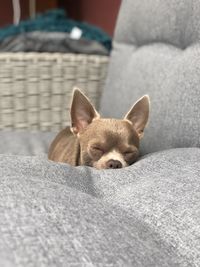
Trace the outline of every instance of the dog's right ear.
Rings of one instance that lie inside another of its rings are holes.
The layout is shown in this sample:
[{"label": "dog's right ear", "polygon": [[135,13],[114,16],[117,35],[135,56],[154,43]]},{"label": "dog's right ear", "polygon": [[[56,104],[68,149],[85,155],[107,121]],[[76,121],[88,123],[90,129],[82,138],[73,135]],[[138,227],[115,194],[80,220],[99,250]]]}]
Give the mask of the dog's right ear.
[{"label": "dog's right ear", "polygon": [[85,128],[91,123],[94,118],[97,118],[101,116],[99,114],[91,103],[89,99],[77,88],[74,88],[71,107],[71,121],[72,125],[71,129],[74,134],[78,134],[79,132]]}]

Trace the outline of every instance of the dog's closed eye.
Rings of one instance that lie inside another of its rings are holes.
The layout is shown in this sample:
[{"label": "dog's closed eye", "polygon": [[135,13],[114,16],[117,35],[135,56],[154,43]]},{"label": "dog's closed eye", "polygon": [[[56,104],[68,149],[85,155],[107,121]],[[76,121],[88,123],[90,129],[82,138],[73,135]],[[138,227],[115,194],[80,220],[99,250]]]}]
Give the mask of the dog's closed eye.
[{"label": "dog's closed eye", "polygon": [[104,149],[102,147],[96,146],[92,146],[91,149],[92,149],[99,152],[104,153]]},{"label": "dog's closed eye", "polygon": [[135,151],[124,151],[123,154],[128,156],[129,155],[135,154]]},{"label": "dog's closed eye", "polygon": [[129,160],[137,156],[138,154],[138,150],[136,149],[128,149],[124,151],[123,154],[124,158],[128,160]]},{"label": "dog's closed eye", "polygon": [[101,146],[94,144],[96,145],[91,145],[89,149],[89,153],[94,157],[96,158],[100,158],[105,152],[104,148]]}]

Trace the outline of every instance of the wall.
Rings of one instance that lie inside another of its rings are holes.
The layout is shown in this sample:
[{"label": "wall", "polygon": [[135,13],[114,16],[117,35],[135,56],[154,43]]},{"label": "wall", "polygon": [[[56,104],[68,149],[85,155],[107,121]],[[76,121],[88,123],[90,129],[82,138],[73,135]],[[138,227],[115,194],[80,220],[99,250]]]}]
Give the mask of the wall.
[{"label": "wall", "polygon": [[[13,13],[12,0],[8,0],[4,1],[0,1],[0,27],[9,25],[9,24],[13,23]],[[21,18],[24,19],[28,17],[29,7],[28,0],[21,0],[20,2],[22,7],[23,7],[21,11]]]},{"label": "wall", "polygon": [[90,23],[94,24],[102,28],[108,33],[111,35],[113,35],[115,25],[118,12],[121,2],[121,0],[59,0],[58,2],[60,7],[65,7],[69,15],[73,18]]},{"label": "wall", "polygon": [[[120,6],[121,0],[36,0],[36,6],[38,12],[42,12],[48,9],[59,7],[65,8],[68,14],[71,18],[90,23],[98,26],[102,28],[111,35],[113,35],[113,33],[119,8]],[[7,0],[5,1],[0,1],[0,27],[13,23],[13,15],[12,0]],[[20,0],[21,8],[21,18],[24,19],[29,17],[29,0]]]}]

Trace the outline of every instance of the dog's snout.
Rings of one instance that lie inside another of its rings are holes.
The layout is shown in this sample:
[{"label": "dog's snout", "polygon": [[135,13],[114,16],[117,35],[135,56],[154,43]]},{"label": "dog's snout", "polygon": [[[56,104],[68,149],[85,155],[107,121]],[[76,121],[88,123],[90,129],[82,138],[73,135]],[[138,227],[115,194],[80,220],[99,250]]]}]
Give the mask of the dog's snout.
[{"label": "dog's snout", "polygon": [[113,159],[109,160],[106,164],[106,167],[112,169],[122,168],[122,163],[118,160],[114,160]]}]

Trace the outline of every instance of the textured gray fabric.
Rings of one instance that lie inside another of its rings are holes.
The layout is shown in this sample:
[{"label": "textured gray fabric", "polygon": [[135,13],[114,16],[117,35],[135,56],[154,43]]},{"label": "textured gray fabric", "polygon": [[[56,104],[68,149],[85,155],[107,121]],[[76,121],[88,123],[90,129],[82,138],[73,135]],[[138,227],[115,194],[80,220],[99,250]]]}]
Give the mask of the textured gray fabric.
[{"label": "textured gray fabric", "polygon": [[30,157],[0,155],[0,256],[3,255],[3,259],[0,258],[0,267],[5,262],[13,266],[111,266],[193,266],[200,266],[200,228],[200,167],[199,163],[200,149],[196,148],[187,148],[164,151],[152,154],[145,157],[130,167],[119,170],[97,170],[87,167],[74,167],[64,164],[59,164],[47,161],[44,156]]},{"label": "textured gray fabric", "polygon": [[183,49],[199,41],[200,39],[200,24],[199,19],[200,9],[200,5],[198,0],[157,0],[124,0],[119,15],[115,35],[115,39],[117,42],[138,45],[136,46],[144,45],[155,42],[160,42],[173,45]]},{"label": "textured gray fabric", "polygon": [[57,133],[46,132],[42,132],[38,131],[37,132],[25,131],[0,131],[0,154],[24,155],[35,155],[44,154],[48,153],[48,149],[52,141]]},{"label": "textured gray fabric", "polygon": [[0,52],[49,52],[72,53],[94,54],[99,55],[108,55],[109,53],[107,49],[101,44],[95,41],[87,40],[82,38],[77,40],[71,39],[69,34],[64,32],[45,32],[35,31],[33,32],[23,33],[14,36],[8,37],[0,41]]},{"label": "textured gray fabric", "polygon": [[200,69],[199,65],[200,57],[200,46],[199,42],[200,32],[199,18],[200,10],[200,3],[196,0],[191,1],[165,0],[152,1],[146,0],[123,0],[120,12],[114,39],[114,49],[112,53],[107,82],[103,95],[101,105],[101,111],[104,116],[113,117],[122,117],[128,110],[136,100],[144,94],[149,94],[151,99],[151,106],[150,119],[142,143],[142,154],[170,148],[200,146],[200,122],[200,92],[199,88],[200,80]]}]

